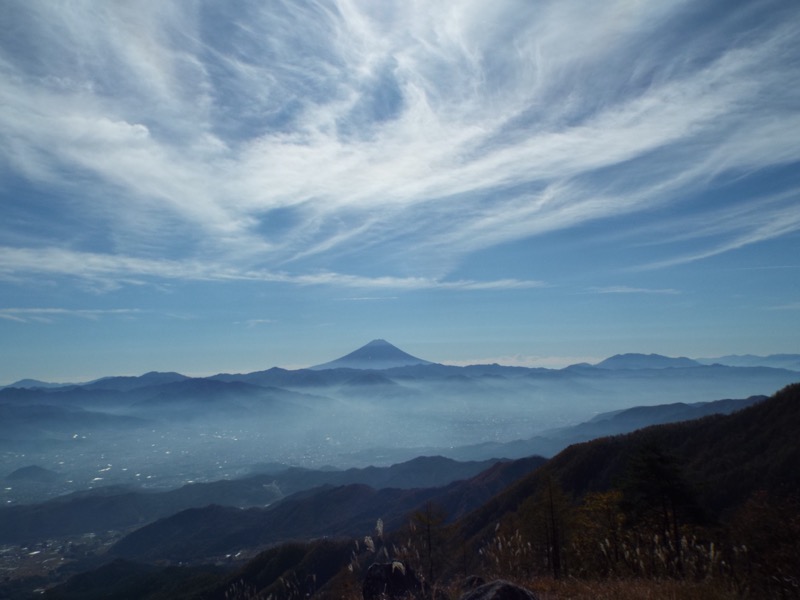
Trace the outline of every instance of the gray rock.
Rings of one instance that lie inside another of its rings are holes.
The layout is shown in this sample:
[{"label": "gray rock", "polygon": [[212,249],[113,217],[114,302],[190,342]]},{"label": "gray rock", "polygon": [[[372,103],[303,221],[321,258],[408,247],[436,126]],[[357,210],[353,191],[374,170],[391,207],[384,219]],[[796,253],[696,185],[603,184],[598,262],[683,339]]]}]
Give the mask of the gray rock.
[{"label": "gray rock", "polygon": [[363,600],[399,599],[403,598],[418,597],[422,596],[422,583],[411,568],[405,563],[398,561],[384,563],[375,563],[369,567],[366,573],[362,589]]},{"label": "gray rock", "polygon": [[504,580],[496,580],[480,586],[462,595],[460,600],[538,600],[537,596],[531,591]]}]

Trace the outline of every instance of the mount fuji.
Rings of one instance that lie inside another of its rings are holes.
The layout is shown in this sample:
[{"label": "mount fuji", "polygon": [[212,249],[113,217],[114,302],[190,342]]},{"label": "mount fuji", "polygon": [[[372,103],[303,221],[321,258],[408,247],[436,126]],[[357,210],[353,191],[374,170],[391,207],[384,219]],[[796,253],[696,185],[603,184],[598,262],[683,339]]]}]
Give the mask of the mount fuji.
[{"label": "mount fuji", "polygon": [[383,339],[377,339],[348,354],[333,361],[310,367],[313,370],[325,370],[343,368],[369,370],[381,370],[399,367],[433,364],[429,361],[415,357],[401,350]]}]

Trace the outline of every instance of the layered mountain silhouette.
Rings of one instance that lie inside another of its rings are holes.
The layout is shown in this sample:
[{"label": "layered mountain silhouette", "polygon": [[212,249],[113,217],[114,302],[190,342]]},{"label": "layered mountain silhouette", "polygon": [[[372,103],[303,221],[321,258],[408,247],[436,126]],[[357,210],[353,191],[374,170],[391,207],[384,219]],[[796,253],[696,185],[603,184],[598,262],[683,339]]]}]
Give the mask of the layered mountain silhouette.
[{"label": "layered mountain silhouette", "polygon": [[623,435],[601,438],[570,446],[551,459],[540,469],[525,477],[466,518],[462,525],[468,531],[491,530],[503,515],[516,511],[525,499],[533,494],[550,478],[557,479],[566,492],[577,498],[587,493],[610,489],[624,478],[633,458],[645,448],[660,448],[675,458],[697,494],[699,503],[712,515],[722,515],[731,512],[753,494],[764,493],[790,498],[800,493],[800,447],[796,442],[797,432],[800,428],[800,384],[792,384],[770,397],[727,415],[711,415],[694,420],[648,427]]},{"label": "layered mountain silhouette", "polygon": [[[365,531],[370,531],[378,519],[382,519],[388,529],[396,529],[404,524],[410,512],[430,502],[444,508],[452,519],[464,516],[516,481],[544,464],[545,460],[539,456],[508,462],[499,462],[471,478],[453,482],[445,486],[404,489],[392,487],[373,487],[360,483],[329,485],[297,493],[268,508],[252,508],[245,510],[215,505],[189,509],[141,528],[125,537],[110,550],[111,555],[142,560],[195,560],[224,555],[245,547],[263,547],[288,539],[307,539],[328,536],[358,536]],[[439,458],[428,459],[440,463]]]},{"label": "layered mountain silhouette", "polygon": [[[441,487],[458,480],[473,478],[499,461],[460,462],[440,457],[419,457],[413,460],[386,467],[324,471],[299,468],[285,468],[276,473],[255,475],[241,479],[189,484],[170,491],[156,492],[109,486],[94,490],[78,492],[38,504],[0,507],[0,543],[12,543],[27,540],[39,540],[54,536],[74,535],[109,529],[122,529],[145,524],[191,508],[199,508],[211,505],[223,505],[235,510],[269,505],[293,494],[317,487],[359,485],[375,489],[392,488],[399,490]],[[55,473],[33,465],[15,471],[7,477],[8,482],[17,482],[34,478],[38,481],[60,477]]]},{"label": "layered mountain silhouette", "polygon": [[344,356],[332,361],[311,367],[312,370],[340,369],[341,368],[379,370],[416,365],[433,364],[426,360],[415,357],[401,350],[383,339],[377,339]]},{"label": "layered mountain silhouette", "polygon": [[[693,420],[712,415],[727,415],[767,399],[762,394],[742,399],[727,399],[689,404],[675,403],[650,406],[637,406],[627,409],[601,413],[587,421],[574,425],[546,430],[533,437],[505,442],[487,442],[450,448],[426,448],[426,452],[459,461],[481,460],[488,456],[501,457],[510,460],[536,455],[551,457],[573,444],[584,442],[598,438],[629,433],[649,426]],[[406,459],[403,452],[397,451],[396,460]],[[361,454],[377,451],[368,449]]]},{"label": "layered mountain silhouette", "polygon": [[800,488],[797,470],[798,451],[794,440],[800,415],[798,400],[798,384],[731,415],[718,415],[671,425],[655,426],[629,434],[573,445],[548,462],[538,457],[498,463],[475,476],[440,487],[408,489],[373,487],[360,483],[327,485],[295,494],[267,509],[240,509],[218,506],[191,508],[132,532],[109,550],[111,555],[138,560],[195,560],[221,556],[241,548],[265,546],[287,539],[308,539],[329,536],[359,536],[381,518],[389,531],[402,526],[412,511],[431,502],[442,508],[466,538],[479,537],[520,508],[551,477],[557,479],[566,491],[578,498],[589,492],[607,490],[623,478],[633,456],[650,445],[671,449],[686,471],[689,480],[708,484],[698,487],[698,502],[712,514],[723,514],[733,510],[759,489],[780,496],[795,494]]},{"label": "layered mountain silhouette", "polygon": [[[235,381],[279,387],[311,387],[328,385],[352,379],[353,375],[334,372],[341,369],[360,370],[412,369],[401,374],[422,376],[441,375],[452,376],[456,374],[505,377],[515,374],[528,374],[538,376],[554,375],[601,369],[609,371],[642,370],[720,366],[743,368],[769,368],[779,370],[800,371],[800,354],[785,354],[764,356],[748,355],[733,355],[709,358],[672,357],[656,354],[627,353],[614,355],[593,365],[582,363],[559,370],[540,368],[509,367],[495,364],[489,365],[480,364],[463,367],[446,366],[413,356],[382,339],[376,339],[350,353],[335,360],[304,369],[290,370],[277,367],[245,374],[222,373],[206,378],[224,381]],[[184,381],[191,378],[179,373],[169,372],[150,372],[139,376],[110,376],[82,383],[64,383],[48,382],[32,379],[22,379],[0,388],[63,392],[78,391],[83,394],[89,391],[130,391]],[[428,367],[420,371],[412,370],[419,367]]]},{"label": "layered mountain silhouette", "polygon": [[[189,508],[199,508],[212,504],[234,507],[262,507],[295,493],[321,486],[342,486],[360,484],[375,489],[393,488],[400,490],[446,486],[454,481],[472,478],[498,461],[482,458],[490,454],[510,460],[537,455],[552,456],[570,445],[600,437],[622,434],[650,425],[689,420],[715,414],[728,414],[765,400],[763,395],[740,400],[722,400],[708,403],[643,406],[598,415],[589,421],[575,426],[549,431],[530,439],[504,443],[486,443],[451,449],[442,448],[430,449],[440,456],[419,457],[385,467],[352,468],[344,470],[318,470],[281,466],[241,479],[191,484],[165,492],[144,491],[120,487],[108,487],[67,495],[44,503],[20,506],[0,507],[0,543],[43,539],[55,535],[76,535],[99,529],[125,528],[144,524]],[[25,467],[8,476],[17,483],[38,474],[40,467]]]},{"label": "layered mountain silhouette", "polygon": [[765,366],[775,368],[780,368],[800,371],[800,355],[796,354],[775,354],[767,356],[747,355],[729,355],[711,358],[701,358],[695,359],[702,364],[720,364],[728,366],[743,367]]},{"label": "layered mountain silhouette", "polygon": [[[630,467],[641,454],[659,447],[688,484],[711,527],[705,530],[708,536],[725,527],[723,534],[749,535],[729,526],[741,522],[736,512],[745,507],[762,517],[765,499],[790,499],[800,491],[796,435],[800,422],[800,385],[794,385],[731,415],[710,416],[677,424],[656,426],[624,435],[573,445],[545,464],[531,460],[497,464],[477,476],[440,488],[424,490],[375,489],[364,485],[327,486],[290,497],[270,509],[239,510],[213,506],[185,511],[136,531],[111,548],[109,554],[140,560],[180,561],[220,556],[247,547],[272,546],[233,574],[223,575],[209,571],[192,598],[222,597],[232,582],[246,583],[258,592],[297,574],[315,573],[315,588],[325,585],[352,555],[346,551],[348,541],[331,540],[330,535],[360,537],[380,516],[390,537],[408,518],[409,513],[434,503],[446,511],[453,540],[445,549],[455,556],[460,548],[466,557],[475,548],[481,548],[507,525],[520,523],[519,514],[530,509],[537,494],[556,486],[576,501],[613,489],[631,475]],[[161,571],[126,560],[118,560],[54,589],[52,598],[73,598],[97,590],[96,598],[118,582],[148,581],[152,591],[167,593],[178,580],[182,586],[194,573],[169,567]],[[775,513],[763,527],[765,541],[778,534],[768,528],[777,524],[789,527],[797,513]],[[275,539],[317,538],[313,541],[273,545]],[[797,548],[796,539],[783,541],[785,548]]]}]

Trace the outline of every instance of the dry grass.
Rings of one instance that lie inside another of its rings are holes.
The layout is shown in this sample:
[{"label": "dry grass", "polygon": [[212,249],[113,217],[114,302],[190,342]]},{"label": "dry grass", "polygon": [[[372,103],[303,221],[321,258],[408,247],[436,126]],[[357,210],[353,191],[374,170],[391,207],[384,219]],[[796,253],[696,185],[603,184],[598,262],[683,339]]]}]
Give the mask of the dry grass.
[{"label": "dry grass", "polygon": [[[709,582],[687,582],[667,580],[630,579],[620,580],[580,580],[576,579],[556,580],[545,578],[540,578],[533,581],[514,581],[518,584],[534,592],[539,600],[743,600],[754,596],[744,596],[731,590],[726,590]],[[461,596],[464,590],[457,587],[451,589],[441,589],[442,594],[433,597],[457,599]],[[339,600],[361,600],[361,594],[352,589],[349,594],[334,596]]]},{"label": "dry grass", "polygon": [[693,582],[662,580],[632,579],[620,580],[582,580],[570,579],[557,581],[552,579],[542,578],[521,584],[535,592],[540,600],[726,600],[742,598],[732,590],[721,589],[719,585],[708,582]]}]

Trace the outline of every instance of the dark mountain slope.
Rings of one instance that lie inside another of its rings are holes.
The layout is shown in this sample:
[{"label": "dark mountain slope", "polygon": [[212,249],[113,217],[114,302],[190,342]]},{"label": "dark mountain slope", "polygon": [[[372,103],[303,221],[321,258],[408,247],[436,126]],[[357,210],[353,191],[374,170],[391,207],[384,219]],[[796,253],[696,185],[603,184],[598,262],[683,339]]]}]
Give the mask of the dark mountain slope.
[{"label": "dark mountain slope", "polygon": [[353,468],[342,471],[320,471],[294,467],[265,478],[276,485],[286,495],[323,485],[332,485],[336,486],[360,483],[378,489],[389,487],[405,489],[443,486],[455,481],[473,477],[495,464],[496,460],[461,462],[439,456],[419,457],[387,467],[377,467]]},{"label": "dark mountain slope", "polygon": [[367,467],[363,469],[348,469],[340,474],[332,473],[330,483],[354,481],[359,481],[376,488],[392,487],[397,488],[414,488],[439,487],[455,481],[471,478],[487,469],[491,469],[497,461],[493,460],[474,462],[460,462],[438,456],[432,457],[419,457],[406,462],[393,465],[387,468]]},{"label": "dark mountain slope", "polygon": [[779,495],[800,494],[800,446],[797,442],[797,435],[800,430],[800,384],[794,384],[783,389],[770,398],[733,414],[711,416],[692,421],[654,426],[625,435],[603,438],[571,446],[552,459],[541,469],[524,478],[465,518],[461,524],[468,537],[490,529],[503,516],[516,510],[525,499],[533,495],[548,475],[554,477],[569,495],[577,498],[588,492],[607,490],[622,480],[633,456],[644,446],[656,446],[672,454],[684,465],[687,479],[695,484],[701,505],[711,514],[722,514],[738,506],[754,491],[763,490]]},{"label": "dark mountain slope", "polygon": [[350,560],[353,544],[351,540],[339,540],[323,539],[304,543],[288,543],[262,552],[240,570],[231,575],[207,597],[212,598],[230,598],[224,594],[229,591],[243,588],[259,590],[261,597],[279,598],[285,594],[285,582],[290,582],[305,598],[334,577]]},{"label": "dark mountain slope", "polygon": [[78,492],[40,504],[0,507],[0,542],[16,542],[139,526],[190,508],[204,507],[213,504],[235,507],[263,507],[293,493],[324,485],[339,486],[360,483],[377,489],[388,487],[404,489],[443,486],[457,480],[470,478],[492,466],[496,461],[462,463],[440,457],[420,457],[411,461],[382,468],[349,469],[345,471],[321,471],[293,468],[271,475],[259,475],[242,479],[189,484],[167,492],[146,492],[120,488],[102,488],[89,492]]},{"label": "dark mountain slope", "polygon": [[165,568],[135,563],[118,559],[90,572],[75,575],[65,583],[47,591],[45,598],[56,600],[185,600],[201,598],[224,578],[225,573],[224,569],[207,565],[200,567],[183,567],[173,566]]},{"label": "dark mountain slope", "polygon": [[442,488],[404,489],[389,488],[378,490],[358,483],[337,487],[331,486],[300,492],[267,509],[240,510],[215,506],[187,510],[142,528],[123,538],[112,550],[113,555],[141,560],[194,560],[234,553],[244,548],[258,547],[294,539],[306,539],[324,536],[360,536],[372,530],[378,518],[383,519],[388,531],[406,523],[407,515],[429,500],[442,507],[454,518],[461,516],[477,507],[514,481],[544,463],[544,458],[531,458],[509,463],[502,463],[469,480],[452,483]]},{"label": "dark mountain slope", "polygon": [[159,567],[118,559],[92,571],[79,574],[62,584],[47,590],[45,597],[54,600],[187,600],[193,599],[220,600],[256,597],[255,589],[259,598],[286,598],[287,588],[298,590],[298,596],[307,597],[324,585],[345,567],[350,560],[353,545],[351,540],[334,540],[324,539],[310,542],[295,542],[283,544],[264,551],[251,560],[243,567],[232,572],[225,568],[208,565]]},{"label": "dark mountain slope", "polygon": [[186,510],[142,528],[126,536],[111,549],[112,555],[140,560],[162,560],[181,561],[206,559],[236,552],[242,549],[262,547],[289,540],[341,535],[356,536],[371,529],[377,519],[396,510],[399,505],[404,513],[433,496],[433,490],[378,490],[359,484],[337,487],[327,487],[297,494],[270,509],[253,509],[241,510],[228,507],[213,506]]}]

